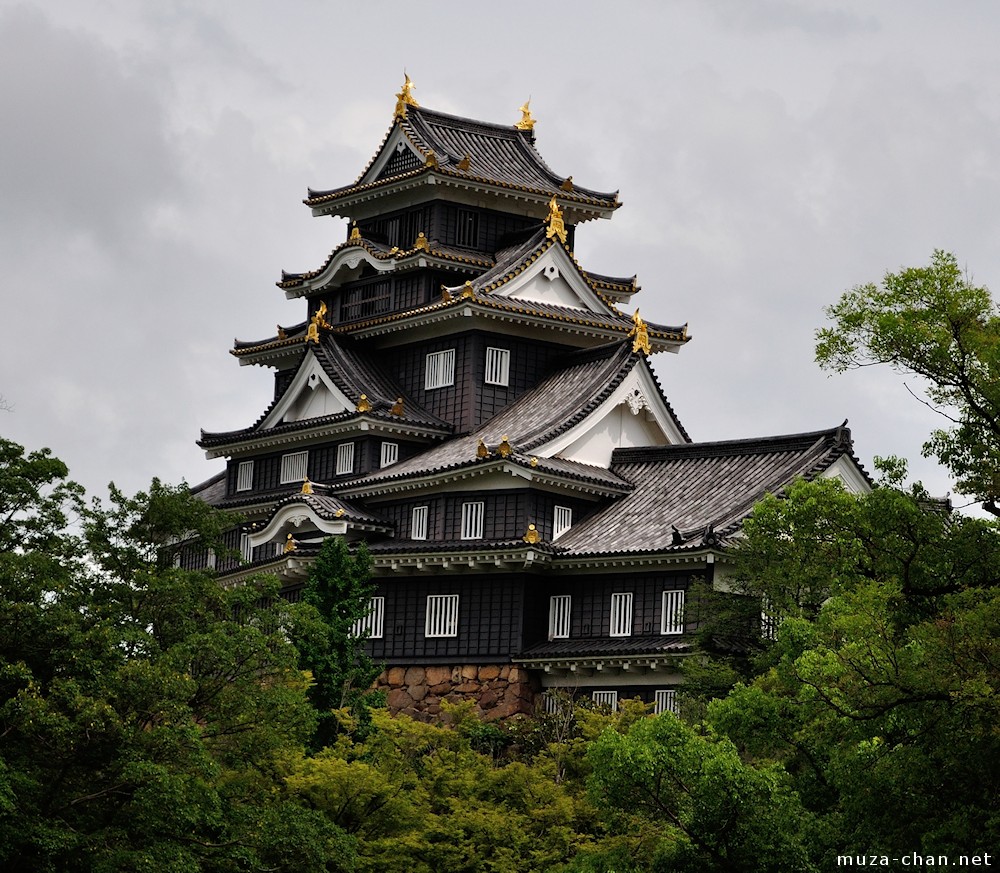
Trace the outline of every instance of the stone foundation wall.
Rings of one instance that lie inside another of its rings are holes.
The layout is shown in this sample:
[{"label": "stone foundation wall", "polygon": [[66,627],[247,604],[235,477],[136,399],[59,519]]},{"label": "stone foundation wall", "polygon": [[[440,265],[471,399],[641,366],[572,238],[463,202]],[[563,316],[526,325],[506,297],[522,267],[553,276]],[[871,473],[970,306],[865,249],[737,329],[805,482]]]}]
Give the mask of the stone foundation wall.
[{"label": "stone foundation wall", "polygon": [[388,706],[392,714],[402,713],[423,721],[434,721],[440,717],[442,701],[456,702],[474,700],[480,717],[488,721],[503,719],[519,714],[533,714],[540,687],[524,668],[507,664],[502,665],[427,666],[392,667],[382,672],[376,683],[377,688],[387,691]]}]

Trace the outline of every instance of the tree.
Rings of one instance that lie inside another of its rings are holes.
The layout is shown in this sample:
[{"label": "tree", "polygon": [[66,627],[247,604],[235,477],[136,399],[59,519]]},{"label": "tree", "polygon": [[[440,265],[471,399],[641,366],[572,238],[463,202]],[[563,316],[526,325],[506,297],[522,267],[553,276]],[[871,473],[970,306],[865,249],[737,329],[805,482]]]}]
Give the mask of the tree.
[{"label": "tree", "polygon": [[952,423],[934,432],[924,448],[925,455],[934,455],[955,474],[959,491],[975,496],[991,514],[1000,515],[1000,312],[985,287],[977,286],[960,270],[955,255],[935,250],[929,266],[887,273],[880,285],[870,284],[855,287],[826,311],[834,324],[817,332],[817,360],[823,368],[838,372],[876,364],[888,364],[901,373],[918,375],[927,381],[928,404]]},{"label": "tree", "polygon": [[175,568],[170,552],[181,537],[200,535],[210,543],[222,524],[212,511],[192,498],[186,488],[170,488],[154,481],[151,491],[128,498],[112,488],[111,506],[82,506],[80,488],[66,481],[66,467],[44,451],[27,454],[12,442],[0,441],[0,866],[9,871],[230,870],[324,870],[338,851],[349,862],[351,841],[320,814],[297,803],[284,788],[286,761],[312,732],[313,721],[295,651],[286,639],[291,613],[267,581],[225,589],[208,575]]}]

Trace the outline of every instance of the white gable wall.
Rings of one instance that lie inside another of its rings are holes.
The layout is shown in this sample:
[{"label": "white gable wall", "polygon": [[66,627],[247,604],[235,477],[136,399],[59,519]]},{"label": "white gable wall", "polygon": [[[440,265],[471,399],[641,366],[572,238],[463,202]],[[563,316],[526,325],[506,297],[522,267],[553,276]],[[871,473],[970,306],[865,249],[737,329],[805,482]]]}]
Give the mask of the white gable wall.
[{"label": "white gable wall", "polygon": [[609,310],[583,278],[563,248],[558,245],[552,245],[530,267],[491,293],[495,295],[515,299],[562,306],[605,314]]},{"label": "white gable wall", "polygon": [[270,429],[283,422],[299,421],[344,412],[356,408],[341,391],[333,384],[314,355],[309,355],[296,374],[291,384],[279,402],[261,425],[261,429]]}]

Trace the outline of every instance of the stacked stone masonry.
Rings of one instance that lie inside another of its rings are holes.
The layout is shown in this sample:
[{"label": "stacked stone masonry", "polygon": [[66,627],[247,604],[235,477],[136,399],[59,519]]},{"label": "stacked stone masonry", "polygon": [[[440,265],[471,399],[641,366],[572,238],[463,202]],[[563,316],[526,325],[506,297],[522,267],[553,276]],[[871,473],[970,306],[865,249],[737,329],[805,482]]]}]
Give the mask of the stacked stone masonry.
[{"label": "stacked stone masonry", "polygon": [[484,720],[491,721],[534,712],[540,689],[538,684],[525,669],[514,665],[495,665],[487,665],[390,667],[382,673],[376,683],[378,688],[386,691],[389,709],[394,714],[402,713],[422,721],[433,721],[439,718],[442,700],[455,703],[472,699],[476,704],[478,713]]}]

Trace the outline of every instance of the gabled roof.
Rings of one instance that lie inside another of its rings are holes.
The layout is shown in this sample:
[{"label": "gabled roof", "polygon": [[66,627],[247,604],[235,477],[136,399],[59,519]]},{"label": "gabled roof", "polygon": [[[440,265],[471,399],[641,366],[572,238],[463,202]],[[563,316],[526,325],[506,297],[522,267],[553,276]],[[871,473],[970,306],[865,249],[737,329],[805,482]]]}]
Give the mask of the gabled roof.
[{"label": "gabled roof", "polygon": [[798,477],[813,478],[823,473],[844,457],[867,479],[852,451],[850,429],[842,426],[828,430],[763,438],[615,450],[610,470],[635,485],[631,494],[581,520],[557,541],[562,554],[581,556],[612,553],[639,553],[697,549],[723,545],[738,529],[757,501],[768,493],[780,493]]},{"label": "gabled roof", "polygon": [[[562,366],[471,434],[457,437],[390,467],[356,479],[341,490],[357,496],[401,489],[409,479],[415,482],[498,463],[498,459],[535,473],[589,482],[596,492],[622,494],[632,486],[615,471],[596,465],[559,457],[547,457],[541,450],[548,443],[581,424],[605,402],[637,367],[648,368],[643,357],[631,350],[631,342],[620,342],[566,356]],[[662,394],[658,398],[682,439],[687,437]],[[499,454],[499,446],[505,436],[512,450],[506,456]],[[487,447],[490,455],[481,458],[480,441]]]},{"label": "gabled roof", "polygon": [[[404,394],[397,384],[366,354],[351,348],[345,342],[324,331],[319,344],[308,343],[300,359],[296,374],[253,425],[247,428],[224,432],[210,432],[203,430],[198,444],[214,456],[225,453],[225,449],[264,437],[286,439],[293,434],[344,424],[363,418],[390,424],[401,431],[411,430],[426,435],[445,435],[451,432],[452,426],[421,407]],[[289,421],[282,421],[283,412],[296,400],[295,393],[313,389],[302,384],[298,378],[308,367],[314,372],[320,369],[345,407],[341,412]],[[362,412],[356,408],[363,393],[370,408]],[[392,411],[399,397],[403,398],[401,414]]]},{"label": "gabled roof", "polygon": [[309,190],[305,203],[317,214],[349,214],[353,203],[369,198],[373,192],[391,189],[402,183],[432,183],[470,188],[488,188],[521,194],[523,199],[536,201],[541,215],[548,200],[556,193],[566,205],[569,221],[573,223],[597,217],[609,217],[620,204],[616,192],[602,192],[576,185],[569,176],[562,176],[552,171],[535,148],[532,135],[514,127],[473,120],[410,105],[402,118],[397,116],[378,150],[354,184],[328,190]]}]

